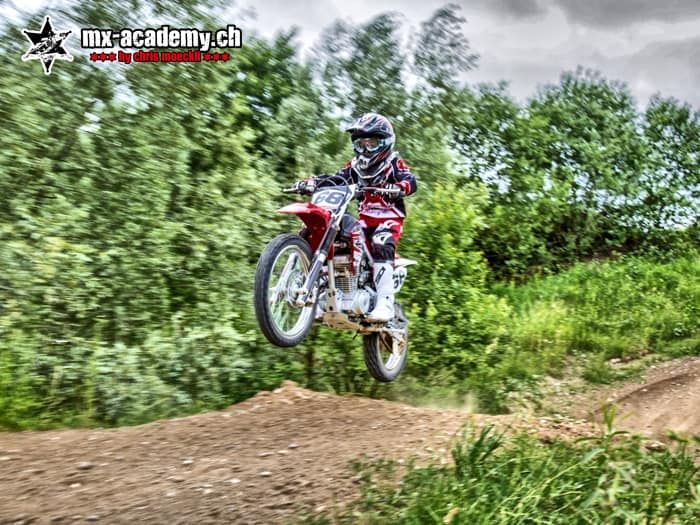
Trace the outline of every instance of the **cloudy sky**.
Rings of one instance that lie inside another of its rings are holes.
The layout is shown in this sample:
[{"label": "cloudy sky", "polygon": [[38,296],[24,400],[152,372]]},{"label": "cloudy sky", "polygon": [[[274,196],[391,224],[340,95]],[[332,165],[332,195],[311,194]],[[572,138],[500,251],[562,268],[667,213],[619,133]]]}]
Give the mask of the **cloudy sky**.
[{"label": "cloudy sky", "polygon": [[[466,76],[469,82],[508,80],[514,96],[523,99],[533,94],[539,85],[556,81],[563,70],[574,70],[578,65],[599,70],[607,77],[624,81],[629,85],[639,104],[644,106],[652,94],[658,92],[690,102],[700,110],[700,0],[452,0],[460,5],[468,21],[465,30],[473,48],[480,56],[479,68]],[[393,11],[403,15],[407,27],[417,31],[421,23],[449,0],[238,0],[233,3],[229,23],[236,23],[245,30],[252,29],[269,36],[282,29],[299,28],[299,42],[307,53],[324,28],[338,18],[357,23],[366,21],[382,12]],[[20,3],[30,10],[51,7],[51,0],[25,0]],[[255,18],[246,15],[250,11],[255,12]]]},{"label": "cloudy sky", "polygon": [[[700,109],[700,0],[456,0],[468,21],[465,30],[473,48],[480,55],[479,68],[468,75],[469,82],[509,80],[514,95],[522,99],[534,93],[538,85],[557,81],[561,71],[574,69],[579,65],[599,70],[608,77],[626,81],[642,106],[655,91],[687,101]],[[266,35],[294,26],[300,28],[299,42],[308,50],[328,24],[338,18],[360,23],[381,12],[394,11],[403,14],[407,25],[417,30],[421,21],[446,2],[431,0],[363,0],[347,1],[241,0],[238,6],[250,6],[256,13],[256,20],[246,20],[241,26],[252,27]]]}]

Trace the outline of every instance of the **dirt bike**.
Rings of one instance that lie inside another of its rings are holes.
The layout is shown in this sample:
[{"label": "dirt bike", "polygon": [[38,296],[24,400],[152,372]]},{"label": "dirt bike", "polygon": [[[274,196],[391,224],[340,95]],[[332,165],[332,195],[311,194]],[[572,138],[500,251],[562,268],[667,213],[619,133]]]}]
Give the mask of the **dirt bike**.
[{"label": "dirt bike", "polygon": [[[310,202],[296,202],[276,210],[281,214],[295,215],[306,224],[300,234],[282,234],[273,239],[262,252],[256,269],[254,300],[256,316],[262,332],[271,343],[281,347],[292,347],[303,341],[314,323],[340,330],[355,331],[363,336],[364,361],[370,374],[379,381],[386,382],[396,379],[406,363],[408,347],[408,321],[400,304],[395,304],[395,314],[393,319],[385,323],[369,321],[366,316],[375,307],[376,295],[372,270],[372,257],[369,246],[359,222],[346,212],[351,201],[366,192],[390,194],[400,190],[343,185],[323,186],[310,190],[297,186],[282,191],[288,193],[312,194]],[[397,256],[394,262],[394,293],[400,290],[407,274],[406,268],[417,262]]]}]

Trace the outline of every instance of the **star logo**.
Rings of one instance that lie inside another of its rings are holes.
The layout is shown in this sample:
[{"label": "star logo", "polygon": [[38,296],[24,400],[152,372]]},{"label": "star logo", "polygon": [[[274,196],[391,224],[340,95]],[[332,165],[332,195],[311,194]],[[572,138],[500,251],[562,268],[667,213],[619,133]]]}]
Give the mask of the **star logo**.
[{"label": "star logo", "polygon": [[31,47],[22,57],[22,61],[35,60],[40,60],[44,69],[45,74],[50,74],[53,66],[54,60],[62,60],[73,61],[73,57],[62,45],[72,31],[54,32],[49,16],[46,16],[41,31],[34,31],[24,30],[23,32],[31,43]]}]

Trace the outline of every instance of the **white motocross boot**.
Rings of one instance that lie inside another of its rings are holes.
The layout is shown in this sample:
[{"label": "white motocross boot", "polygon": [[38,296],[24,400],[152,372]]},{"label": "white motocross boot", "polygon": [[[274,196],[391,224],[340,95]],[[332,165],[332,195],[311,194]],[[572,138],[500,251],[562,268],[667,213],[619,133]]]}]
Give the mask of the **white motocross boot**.
[{"label": "white motocross boot", "polygon": [[376,262],[373,266],[375,286],[377,293],[377,301],[374,309],[367,316],[369,321],[386,322],[394,318],[394,287],[393,276],[394,272],[393,263],[389,262]]}]

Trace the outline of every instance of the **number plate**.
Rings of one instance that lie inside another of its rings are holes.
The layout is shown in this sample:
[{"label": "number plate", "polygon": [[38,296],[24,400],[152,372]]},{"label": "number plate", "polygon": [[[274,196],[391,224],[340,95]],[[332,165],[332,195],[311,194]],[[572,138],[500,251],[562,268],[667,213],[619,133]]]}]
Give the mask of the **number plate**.
[{"label": "number plate", "polygon": [[321,207],[328,208],[335,208],[344,202],[346,192],[332,189],[325,189],[315,192],[312,198],[311,202]]}]

